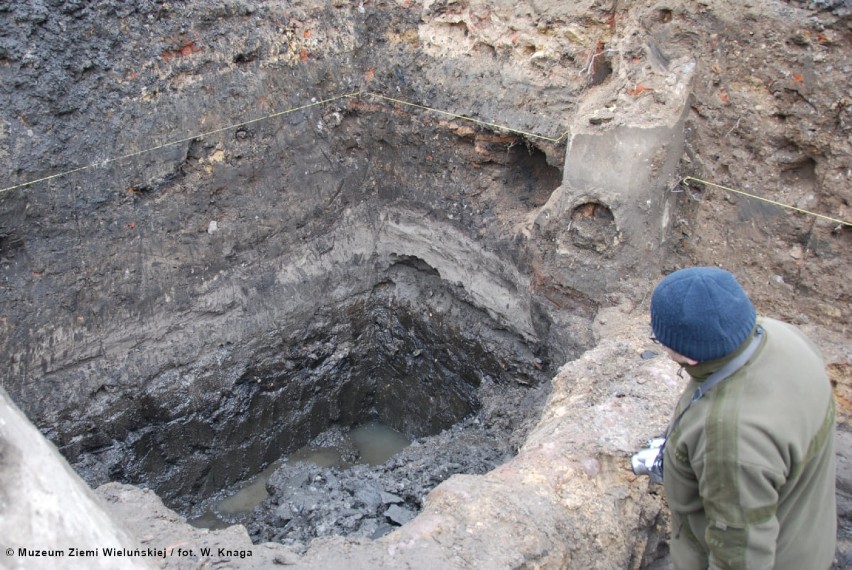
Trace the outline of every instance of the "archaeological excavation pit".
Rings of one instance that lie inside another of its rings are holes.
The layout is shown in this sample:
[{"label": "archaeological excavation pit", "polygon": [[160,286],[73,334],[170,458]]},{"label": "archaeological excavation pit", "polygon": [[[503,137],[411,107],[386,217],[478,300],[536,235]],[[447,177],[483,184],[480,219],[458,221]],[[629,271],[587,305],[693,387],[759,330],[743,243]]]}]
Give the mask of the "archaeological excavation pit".
[{"label": "archaeological excavation pit", "polygon": [[[259,541],[306,542],[317,535],[355,533],[376,538],[419,511],[421,500],[434,486],[455,473],[485,473],[510,458],[539,412],[547,393],[552,353],[545,344],[523,335],[472,304],[463,286],[448,284],[433,267],[417,257],[391,254],[378,282],[344,303],[316,307],[306,325],[298,330],[274,330],[258,338],[222,344],[201,360],[149,380],[141,391],[129,398],[123,416],[138,421],[118,440],[115,422],[79,439],[64,451],[76,452],[78,470],[96,482],[119,481],[150,487],[173,508],[205,527],[244,523]],[[343,454],[346,463],[326,470],[289,461],[281,472],[268,472],[279,485],[273,490],[273,505],[259,501],[237,511],[216,508],[261,470],[300,448]],[[366,466],[347,438],[351,429],[375,423],[416,442],[387,465]],[[279,481],[294,469],[301,478],[293,490]],[[378,506],[370,499],[377,493],[392,493]],[[317,492],[329,477],[342,484]],[[358,523],[340,524],[341,511]],[[282,502],[290,516],[281,517]]]},{"label": "archaeological excavation pit", "polygon": [[[561,156],[547,143],[408,110],[373,96],[343,97],[273,120],[186,140],[168,148],[99,167],[65,185],[5,196],[4,267],[14,279],[27,281],[52,313],[50,324],[14,331],[24,350],[12,356],[19,400],[83,478],[92,486],[114,481],[150,488],[169,506],[201,526],[246,525],[254,540],[305,544],[318,535],[347,534],[377,538],[414,517],[431,488],[456,473],[486,473],[511,458],[540,413],[554,369],[590,346],[595,301],[546,283],[529,260],[529,245],[505,229],[535,215],[562,183]],[[346,440],[352,429],[378,424],[414,443],[383,465],[365,466]],[[273,469],[296,450],[331,447],[347,456],[346,469],[288,464],[275,473]],[[270,496],[235,512],[219,507],[265,469]],[[29,302],[25,294],[11,302],[23,312]],[[34,224],[52,228],[44,234],[30,231]]]},{"label": "archaeological excavation pit", "polygon": [[[538,420],[558,369],[596,344],[593,326],[599,307],[624,301],[625,281],[658,275],[673,200],[665,190],[682,154],[684,112],[694,64],[668,53],[653,98],[624,91],[624,71],[651,48],[625,33],[618,50],[591,33],[613,34],[611,11],[595,4],[543,18],[532,36],[515,33],[528,16],[510,9],[501,18],[448,3],[307,3],[303,6],[196,0],[178,5],[150,0],[131,7],[70,7],[60,14],[21,4],[0,9],[18,35],[39,40],[0,45],[0,64],[15,71],[14,89],[3,93],[0,156],[14,166],[0,200],[0,264],[4,277],[1,354],[8,367],[4,388],[91,487],[117,481],[151,489],[171,508],[202,526],[245,524],[252,539],[303,547],[318,536],[382,537],[415,517],[432,488],[454,475],[490,473],[513,458]],[[348,442],[353,431],[379,424],[411,444],[380,465],[369,465]],[[222,505],[266,468],[268,497],[249,511],[224,512]],[[336,448],[347,468],[279,462],[306,449]],[[567,21],[581,21],[584,27],[550,33]]]}]

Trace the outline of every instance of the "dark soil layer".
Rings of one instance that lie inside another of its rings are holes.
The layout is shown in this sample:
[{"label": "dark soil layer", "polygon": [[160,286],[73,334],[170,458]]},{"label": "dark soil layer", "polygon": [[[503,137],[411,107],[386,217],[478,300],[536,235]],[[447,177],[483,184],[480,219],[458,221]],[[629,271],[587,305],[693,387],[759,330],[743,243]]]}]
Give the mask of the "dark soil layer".
[{"label": "dark soil layer", "polygon": [[[540,384],[556,366],[590,345],[591,299],[577,299],[578,330],[555,330],[548,306],[524,291],[525,247],[507,231],[506,215],[521,215],[543,204],[561,181],[559,154],[518,137],[444,123],[426,113],[402,112],[388,102],[362,97],[313,106],[310,101],[367,86],[422,101],[440,97],[424,76],[415,76],[416,45],[374,43],[389,24],[405,36],[419,20],[414,11],[387,4],[354,22],[352,10],[329,6],[283,12],[250,3],[171,4],[150,0],[129,7],[121,3],[2,3],[3,136],[15,168],[8,180],[21,182],[88,164],[81,172],[4,192],[0,206],[3,287],[2,352],[10,368],[3,385],[92,485],[112,480],[146,485],[183,513],[328,429],[378,419],[413,438],[436,434],[480,410],[480,382]],[[231,128],[236,121],[306,104],[305,110]],[[323,51],[310,49],[322,32],[305,24],[307,18],[324,23]],[[458,271],[469,271],[484,284],[472,287]],[[139,152],[178,139],[156,151]]]}]

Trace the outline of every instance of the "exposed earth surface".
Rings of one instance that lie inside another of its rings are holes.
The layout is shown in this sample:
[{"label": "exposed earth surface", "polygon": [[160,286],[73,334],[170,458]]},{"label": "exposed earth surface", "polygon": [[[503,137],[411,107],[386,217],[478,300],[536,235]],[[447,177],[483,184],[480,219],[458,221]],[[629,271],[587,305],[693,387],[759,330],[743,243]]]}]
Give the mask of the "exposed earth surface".
[{"label": "exposed earth surface", "polygon": [[[660,489],[631,474],[628,457],[664,429],[682,385],[675,367],[647,339],[649,294],[661,276],[688,265],[717,265],[735,273],[760,313],[800,326],[822,349],[838,404],[838,569],[852,565],[852,224],[852,2],[841,0],[490,2],[472,0],[288,2],[227,0],[56,1],[0,2],[0,355],[4,362],[0,449],[0,503],[12,514],[1,526],[15,549],[62,540],[82,545],[185,549],[192,554],[125,557],[120,564],[182,568],[283,565],[310,568],[667,568],[668,516]],[[189,524],[264,469],[303,448],[336,449],[347,467],[285,461],[267,475],[265,500],[245,512],[222,514],[212,530]],[[380,465],[361,464],[347,434],[370,421],[389,426],[412,444]],[[84,567],[115,567],[116,559],[98,555]],[[49,526],[32,523],[33,512],[52,512]],[[33,562],[11,556],[11,568]]]}]

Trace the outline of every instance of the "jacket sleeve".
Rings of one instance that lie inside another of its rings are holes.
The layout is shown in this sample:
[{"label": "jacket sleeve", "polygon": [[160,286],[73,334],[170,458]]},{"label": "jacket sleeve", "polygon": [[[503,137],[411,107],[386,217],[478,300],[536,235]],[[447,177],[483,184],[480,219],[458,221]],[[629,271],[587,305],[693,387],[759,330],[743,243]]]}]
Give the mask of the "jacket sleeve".
[{"label": "jacket sleeve", "polygon": [[782,473],[767,465],[758,465],[724,459],[716,464],[709,462],[699,483],[707,520],[705,539],[709,553],[709,567],[713,570],[771,570],[774,566],[779,525],[776,515],[779,488],[783,485],[784,477]]}]

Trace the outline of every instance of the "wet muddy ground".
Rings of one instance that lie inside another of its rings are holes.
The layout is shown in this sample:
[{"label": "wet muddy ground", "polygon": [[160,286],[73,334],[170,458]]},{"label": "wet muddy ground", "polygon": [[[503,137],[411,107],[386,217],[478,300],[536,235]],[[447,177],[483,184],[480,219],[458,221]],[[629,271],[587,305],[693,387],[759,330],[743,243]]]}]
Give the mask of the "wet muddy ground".
[{"label": "wet muddy ground", "polygon": [[244,524],[256,543],[272,541],[284,544],[301,553],[313,538],[325,536],[349,536],[378,538],[407,522],[420,512],[426,495],[438,484],[457,473],[484,474],[512,458],[532,425],[536,423],[549,391],[547,382],[538,386],[498,385],[489,379],[478,389],[478,399],[484,405],[474,413],[439,433],[409,440],[394,430],[375,424],[349,430],[334,428],[322,433],[305,447],[284,457],[265,470],[260,477],[250,478],[248,490],[235,492],[242,484],[237,484],[198,503],[191,512],[205,511],[191,518],[194,525],[205,528],[223,528],[231,524]]}]

